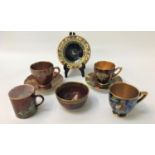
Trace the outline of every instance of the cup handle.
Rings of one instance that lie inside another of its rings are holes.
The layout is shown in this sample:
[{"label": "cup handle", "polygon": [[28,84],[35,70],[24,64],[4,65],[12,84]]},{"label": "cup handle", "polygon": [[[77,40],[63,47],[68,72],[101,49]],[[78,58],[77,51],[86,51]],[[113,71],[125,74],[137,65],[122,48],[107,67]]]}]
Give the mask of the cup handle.
[{"label": "cup handle", "polygon": [[35,106],[38,107],[44,102],[44,97],[41,95],[35,95],[35,100],[37,97],[41,98],[41,102],[39,103],[35,102]]},{"label": "cup handle", "polygon": [[114,78],[122,71],[122,67],[117,67],[114,72],[114,74],[112,78]]},{"label": "cup handle", "polygon": [[[55,77],[60,74],[60,68],[58,67],[54,67],[54,72],[56,74],[52,75]],[[56,69],[57,71],[56,73],[55,71]]]},{"label": "cup handle", "polygon": [[145,91],[141,91],[143,92],[140,92],[139,99],[137,100],[137,104],[138,103],[144,99],[148,94],[149,93]]}]

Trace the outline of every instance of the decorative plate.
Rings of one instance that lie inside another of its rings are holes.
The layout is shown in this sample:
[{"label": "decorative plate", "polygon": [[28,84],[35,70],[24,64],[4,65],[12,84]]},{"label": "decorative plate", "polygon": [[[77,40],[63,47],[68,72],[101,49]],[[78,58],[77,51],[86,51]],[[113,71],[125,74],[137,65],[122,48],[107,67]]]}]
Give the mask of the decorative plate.
[{"label": "decorative plate", "polygon": [[70,69],[75,68],[79,68],[83,65],[81,64],[86,64],[90,57],[90,52],[91,50],[89,45],[87,41],[82,37],[77,35],[70,33],[70,35],[62,40],[59,45],[58,48],[58,57],[60,61],[63,65],[68,65],[66,66]]}]

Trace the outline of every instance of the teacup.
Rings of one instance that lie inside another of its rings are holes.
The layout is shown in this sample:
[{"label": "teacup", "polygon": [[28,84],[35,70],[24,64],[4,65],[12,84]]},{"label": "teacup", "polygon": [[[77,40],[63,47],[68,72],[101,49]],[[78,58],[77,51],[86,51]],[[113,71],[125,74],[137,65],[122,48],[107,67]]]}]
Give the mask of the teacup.
[{"label": "teacup", "polygon": [[[33,86],[29,85],[19,85],[21,86],[17,86],[10,90],[8,94],[13,107],[15,113],[18,118],[24,118],[22,119],[30,117],[35,114],[38,108],[38,106],[39,106],[43,103],[44,99],[45,98],[41,95],[35,95],[35,91]],[[41,98],[41,99],[40,103],[37,103],[36,98]]]},{"label": "teacup", "polygon": [[131,111],[132,111],[136,104],[143,100],[147,95],[148,93],[145,91],[141,91],[141,92],[135,87],[131,85],[126,83],[120,82],[121,83],[116,83],[110,86],[109,97],[109,101],[112,108],[114,114],[117,114],[119,116],[125,116]]},{"label": "teacup", "polygon": [[111,62],[107,61],[99,61],[95,63],[94,66],[94,71],[96,75],[98,81],[103,84],[107,84],[108,83],[114,78],[122,71],[122,67],[118,67],[116,68],[115,64]]},{"label": "teacup", "polygon": [[61,85],[61,86],[56,89],[56,96],[61,105],[68,109],[75,109],[79,108],[84,105],[84,104],[86,101],[88,97],[89,90],[87,86],[81,83],[77,82],[68,82]]},{"label": "teacup", "polygon": [[[54,65],[52,63],[44,61],[39,61],[41,62],[37,62],[31,65],[30,67],[32,75],[35,77],[38,82],[40,86],[41,87],[45,87],[43,86],[50,85],[51,87],[51,83],[53,78],[53,73],[55,73],[55,76],[59,74],[60,74],[60,68],[58,67],[54,67]],[[57,69],[57,73],[56,71]]]}]

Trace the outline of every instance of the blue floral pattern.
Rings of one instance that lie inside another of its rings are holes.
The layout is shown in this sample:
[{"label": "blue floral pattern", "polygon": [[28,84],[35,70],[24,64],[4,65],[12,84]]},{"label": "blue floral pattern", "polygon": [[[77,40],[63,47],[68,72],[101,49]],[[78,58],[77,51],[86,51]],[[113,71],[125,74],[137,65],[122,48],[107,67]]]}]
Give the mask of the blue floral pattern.
[{"label": "blue floral pattern", "polygon": [[125,115],[129,113],[135,106],[137,104],[137,100],[136,99],[134,100],[124,100],[126,99],[122,100],[124,99],[119,99],[114,96],[113,96],[110,92],[109,97],[110,104],[113,110],[113,112],[119,115],[122,114],[124,115],[125,113]]}]

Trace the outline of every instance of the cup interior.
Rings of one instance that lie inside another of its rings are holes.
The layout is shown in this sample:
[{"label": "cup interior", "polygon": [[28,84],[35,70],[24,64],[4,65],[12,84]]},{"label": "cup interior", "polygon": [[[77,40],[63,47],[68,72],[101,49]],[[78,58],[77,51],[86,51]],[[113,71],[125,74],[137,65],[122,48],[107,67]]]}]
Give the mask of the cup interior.
[{"label": "cup interior", "polygon": [[81,83],[73,82],[69,82],[64,84],[63,84],[59,87],[58,87],[56,91],[56,95],[61,98],[67,100],[77,100],[81,98],[86,96],[87,95],[89,90],[88,91],[88,87]]},{"label": "cup interior", "polygon": [[18,86],[14,88],[11,90],[10,89],[9,96],[12,100],[13,99],[23,99],[30,96],[34,93],[34,87],[30,85],[21,85],[19,86]]},{"label": "cup interior", "polygon": [[36,70],[41,70],[50,69],[48,68],[53,67],[53,64],[49,62],[47,62],[41,61],[43,62],[38,62],[31,65],[31,69]]},{"label": "cup interior", "polygon": [[95,69],[104,70],[110,70],[115,69],[115,64],[111,62],[105,61],[100,61],[96,63],[95,64]]},{"label": "cup interior", "polygon": [[131,99],[136,98],[139,94],[139,93],[138,89],[133,86],[122,82],[123,83],[119,83],[113,84],[110,88],[110,92],[115,96],[122,99]]}]

